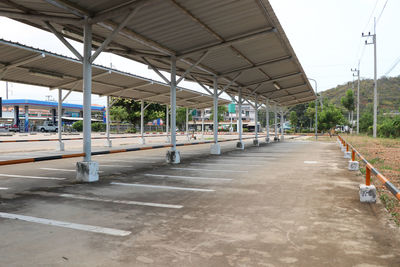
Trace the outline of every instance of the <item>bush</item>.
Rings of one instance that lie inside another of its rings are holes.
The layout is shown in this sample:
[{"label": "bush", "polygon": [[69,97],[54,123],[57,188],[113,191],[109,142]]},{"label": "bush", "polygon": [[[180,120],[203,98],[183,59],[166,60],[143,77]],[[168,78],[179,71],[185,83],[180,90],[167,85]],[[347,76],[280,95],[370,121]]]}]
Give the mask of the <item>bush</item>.
[{"label": "bush", "polygon": [[377,133],[379,137],[396,138],[400,137],[400,116],[396,116],[392,118],[385,118],[382,123],[377,126]]},{"label": "bush", "polygon": [[83,121],[77,121],[73,123],[72,126],[73,129],[78,132],[82,132],[83,130]]},{"label": "bush", "polygon": [[129,133],[136,133],[137,132],[136,128],[133,127],[128,129],[124,132]]},{"label": "bush", "polygon": [[91,127],[93,132],[102,132],[106,131],[106,124],[101,122],[96,122],[92,123]]}]

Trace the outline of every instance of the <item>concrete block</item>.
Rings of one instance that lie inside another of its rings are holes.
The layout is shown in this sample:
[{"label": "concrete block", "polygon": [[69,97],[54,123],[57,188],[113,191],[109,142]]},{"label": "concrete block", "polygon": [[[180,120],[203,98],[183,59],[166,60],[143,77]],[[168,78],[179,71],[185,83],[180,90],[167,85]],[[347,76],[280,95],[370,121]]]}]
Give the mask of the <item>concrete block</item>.
[{"label": "concrete block", "polygon": [[258,147],[259,146],[259,142],[258,139],[254,139],[253,141],[253,145]]},{"label": "concrete block", "polygon": [[359,169],[359,162],[357,161],[349,161],[348,168],[350,171],[358,171]]},{"label": "concrete block", "polygon": [[141,138],[140,141],[141,144],[145,144],[145,138]]},{"label": "concrete block", "polygon": [[267,138],[265,139],[266,143],[270,143],[270,138],[269,137],[265,137]]},{"label": "concrete block", "polygon": [[274,138],[274,142],[279,142],[279,138],[275,136]]},{"label": "concrete block", "polygon": [[173,151],[175,150],[168,150],[166,154],[166,162],[168,163],[175,164],[179,164],[180,162],[180,152],[177,150]]},{"label": "concrete block", "polygon": [[76,176],[76,180],[80,182],[95,182],[99,180],[98,172],[99,168],[98,162],[95,162],[92,161],[88,162],[77,162],[76,165],[76,169],[77,171]]},{"label": "concrete block", "polygon": [[210,150],[210,154],[215,155],[220,155],[221,153],[220,144],[218,143],[214,144],[211,144]]},{"label": "concrete block", "polygon": [[376,203],[376,189],[374,185],[367,186],[367,185],[360,184],[359,188],[360,202],[371,203]]},{"label": "concrete block", "polygon": [[240,141],[236,143],[236,149],[238,149],[243,150],[244,148],[244,143],[241,141]]},{"label": "concrete block", "polygon": [[345,151],[344,154],[344,158],[349,159],[351,158],[351,151]]},{"label": "concrete block", "polygon": [[346,146],[342,146],[341,149],[342,152],[345,152],[346,150]]},{"label": "concrete block", "polygon": [[284,135],[281,135],[280,137],[280,141],[283,142],[284,140]]}]

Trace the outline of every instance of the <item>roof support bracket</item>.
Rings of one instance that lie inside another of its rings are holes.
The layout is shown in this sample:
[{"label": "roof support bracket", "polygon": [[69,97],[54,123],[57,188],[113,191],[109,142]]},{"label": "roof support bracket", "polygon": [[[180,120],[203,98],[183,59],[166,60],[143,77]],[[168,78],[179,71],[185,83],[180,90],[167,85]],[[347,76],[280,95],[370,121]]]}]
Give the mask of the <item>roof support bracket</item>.
[{"label": "roof support bracket", "polygon": [[213,94],[209,89],[205,87],[203,83],[201,83],[198,79],[191,75],[190,77],[198,83],[210,96],[213,96]]},{"label": "roof support bracket", "polygon": [[143,5],[143,4],[136,7],[127,14],[123,20],[112,32],[97,49],[90,59],[90,60],[92,64],[97,57],[111,42],[114,38],[126,25],[132,18],[135,14],[136,15],[139,10]]},{"label": "roof support bracket", "polygon": [[141,57],[144,62],[155,72],[168,84],[170,84],[170,82],[159,70],[148,61],[145,57]]},{"label": "roof support bracket", "polygon": [[184,79],[186,75],[190,73],[198,64],[200,64],[209,53],[208,49],[207,51],[205,51],[199,59],[200,60],[198,60],[187,69],[183,74],[177,81],[177,85]]},{"label": "roof support bracket", "polygon": [[231,86],[239,77],[242,73],[243,72],[239,72],[232,80],[230,80],[228,84],[224,86],[222,90],[220,90],[219,94],[218,92],[218,96],[219,96]]},{"label": "roof support bracket", "polygon": [[44,23],[49,30],[67,47],[81,62],[83,59],[82,55],[61,35],[48,21],[45,21]]},{"label": "roof support bracket", "polygon": [[69,90],[65,96],[63,97],[61,102],[64,102],[69,95],[71,94],[72,90]]}]

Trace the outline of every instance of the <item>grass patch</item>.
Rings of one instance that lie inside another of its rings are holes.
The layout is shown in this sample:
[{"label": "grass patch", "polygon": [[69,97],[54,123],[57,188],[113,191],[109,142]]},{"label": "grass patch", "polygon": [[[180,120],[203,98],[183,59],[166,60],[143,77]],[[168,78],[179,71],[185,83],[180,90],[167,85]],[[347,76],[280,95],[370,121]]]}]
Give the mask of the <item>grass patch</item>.
[{"label": "grass patch", "polygon": [[380,199],[388,211],[393,217],[393,219],[397,226],[400,226],[400,215],[397,208],[398,200],[393,197],[392,195],[388,195],[387,193],[382,190],[378,190],[380,191]]}]

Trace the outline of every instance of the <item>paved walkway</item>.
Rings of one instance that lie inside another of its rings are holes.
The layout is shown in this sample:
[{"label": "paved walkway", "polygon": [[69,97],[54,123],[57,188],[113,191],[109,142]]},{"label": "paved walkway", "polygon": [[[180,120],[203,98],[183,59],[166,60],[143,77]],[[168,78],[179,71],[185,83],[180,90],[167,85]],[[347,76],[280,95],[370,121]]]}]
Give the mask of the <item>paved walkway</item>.
[{"label": "paved walkway", "polygon": [[[247,141],[245,151],[232,149],[232,142],[222,143],[222,156],[209,156],[209,145],[181,147],[183,163],[178,165],[168,165],[163,162],[165,153],[163,149],[99,156],[93,158],[100,163],[101,181],[95,184],[74,184],[74,159],[69,159],[19,165],[18,169],[7,166],[0,166],[0,189],[1,200],[0,225],[0,266],[7,266],[186,266],[400,266],[400,230],[391,224],[389,216],[380,203],[373,205],[360,203],[358,197],[358,184],[362,181],[362,177],[346,170],[347,163],[335,143],[291,141],[254,147]],[[63,180],[53,180],[49,178],[63,178]]]}]

